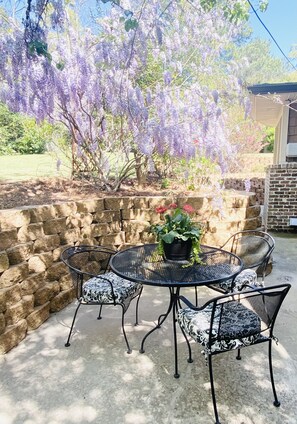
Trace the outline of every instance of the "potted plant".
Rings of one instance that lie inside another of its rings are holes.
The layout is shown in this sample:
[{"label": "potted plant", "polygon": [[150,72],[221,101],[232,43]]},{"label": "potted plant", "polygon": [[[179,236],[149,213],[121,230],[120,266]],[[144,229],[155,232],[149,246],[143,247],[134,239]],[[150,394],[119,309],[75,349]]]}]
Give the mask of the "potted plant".
[{"label": "potted plant", "polygon": [[156,207],[156,212],[162,215],[164,214],[164,221],[159,224],[155,224],[151,226],[150,231],[156,235],[158,243],[157,254],[162,255],[165,259],[178,260],[188,260],[190,265],[196,263],[202,263],[201,259],[199,255],[201,251],[200,244],[202,233],[202,229],[200,225],[192,222],[191,214],[195,212],[194,208],[190,205],[186,204],[181,208],[174,203],[166,207],[162,206]]}]

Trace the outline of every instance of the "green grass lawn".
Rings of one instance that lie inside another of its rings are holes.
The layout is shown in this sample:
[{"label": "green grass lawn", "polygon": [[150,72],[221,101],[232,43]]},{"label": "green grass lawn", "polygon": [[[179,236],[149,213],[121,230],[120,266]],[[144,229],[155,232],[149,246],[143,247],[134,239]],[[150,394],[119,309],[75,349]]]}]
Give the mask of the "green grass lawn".
[{"label": "green grass lawn", "polygon": [[0,156],[0,181],[11,181],[24,180],[48,177],[70,177],[71,170],[69,162],[66,158],[60,158],[62,162],[59,171],[57,169],[57,157],[50,154],[34,154],[30,155],[22,155],[4,156]]}]

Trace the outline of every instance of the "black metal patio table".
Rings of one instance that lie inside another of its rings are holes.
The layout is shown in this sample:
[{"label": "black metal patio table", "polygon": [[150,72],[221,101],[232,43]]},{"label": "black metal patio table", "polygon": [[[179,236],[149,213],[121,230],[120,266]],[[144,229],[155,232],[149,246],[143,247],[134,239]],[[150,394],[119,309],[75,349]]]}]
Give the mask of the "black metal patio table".
[{"label": "black metal patio table", "polygon": [[169,303],[167,311],[159,316],[157,325],[144,336],[141,344],[140,353],[144,353],[144,343],[148,336],[161,326],[172,310],[174,346],[175,366],[174,378],[179,378],[178,367],[177,343],[176,326],[176,317],[177,305],[180,289],[184,287],[206,286],[235,278],[242,269],[242,263],[239,257],[231,253],[218,248],[204,245],[201,246],[202,250],[201,256],[202,264],[196,264],[188,266],[187,261],[180,262],[164,260],[161,256],[156,258],[155,252],[157,244],[149,244],[132,247],[118,252],[112,257],[110,265],[112,270],[121,277],[127,279],[147,285],[169,288],[170,296]]}]

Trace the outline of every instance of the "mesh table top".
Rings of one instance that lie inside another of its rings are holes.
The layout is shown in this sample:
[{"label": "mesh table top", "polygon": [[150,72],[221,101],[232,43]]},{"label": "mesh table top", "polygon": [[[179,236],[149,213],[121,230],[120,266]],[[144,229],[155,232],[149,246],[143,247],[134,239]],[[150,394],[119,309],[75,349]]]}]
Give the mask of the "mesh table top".
[{"label": "mesh table top", "polygon": [[112,257],[110,265],[112,270],[118,275],[123,278],[149,285],[170,287],[195,286],[213,284],[232,279],[242,270],[242,263],[239,257],[231,253],[218,248],[202,245],[202,249],[201,258],[204,263],[187,266],[187,261],[180,262],[164,260],[161,256],[156,258],[152,256],[158,246],[155,244],[148,244],[130,248],[119,252]]}]

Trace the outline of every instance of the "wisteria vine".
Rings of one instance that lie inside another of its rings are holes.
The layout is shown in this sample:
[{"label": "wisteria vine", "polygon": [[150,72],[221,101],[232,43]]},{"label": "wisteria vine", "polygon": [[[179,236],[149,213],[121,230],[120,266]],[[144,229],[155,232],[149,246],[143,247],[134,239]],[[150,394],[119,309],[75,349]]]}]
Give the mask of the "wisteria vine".
[{"label": "wisteria vine", "polygon": [[[62,122],[68,129],[72,139],[73,169],[81,173],[95,176],[101,185],[108,189],[118,189],[122,181],[133,172],[153,161],[156,153],[176,157],[191,158],[197,154],[206,156],[217,162],[224,171],[232,152],[224,124],[226,107],[236,101],[241,103],[248,111],[249,105],[245,98],[243,88],[236,75],[240,66],[234,62],[225,60],[225,53],[231,43],[239,36],[241,29],[240,21],[228,19],[218,1],[214,7],[206,8],[206,1],[162,1],[158,0],[122,1],[119,7],[111,7],[95,22],[100,31],[94,32],[81,26],[78,17],[70,13],[61,0],[29,0],[23,28],[16,20],[0,15],[0,24],[10,29],[0,32],[0,48],[3,53],[0,59],[1,90],[0,97],[12,110],[32,115],[40,121],[47,119],[53,122]],[[132,11],[123,19],[123,11]],[[237,4],[240,0],[231,0],[229,4]],[[127,19],[134,19],[127,25]]]}]

